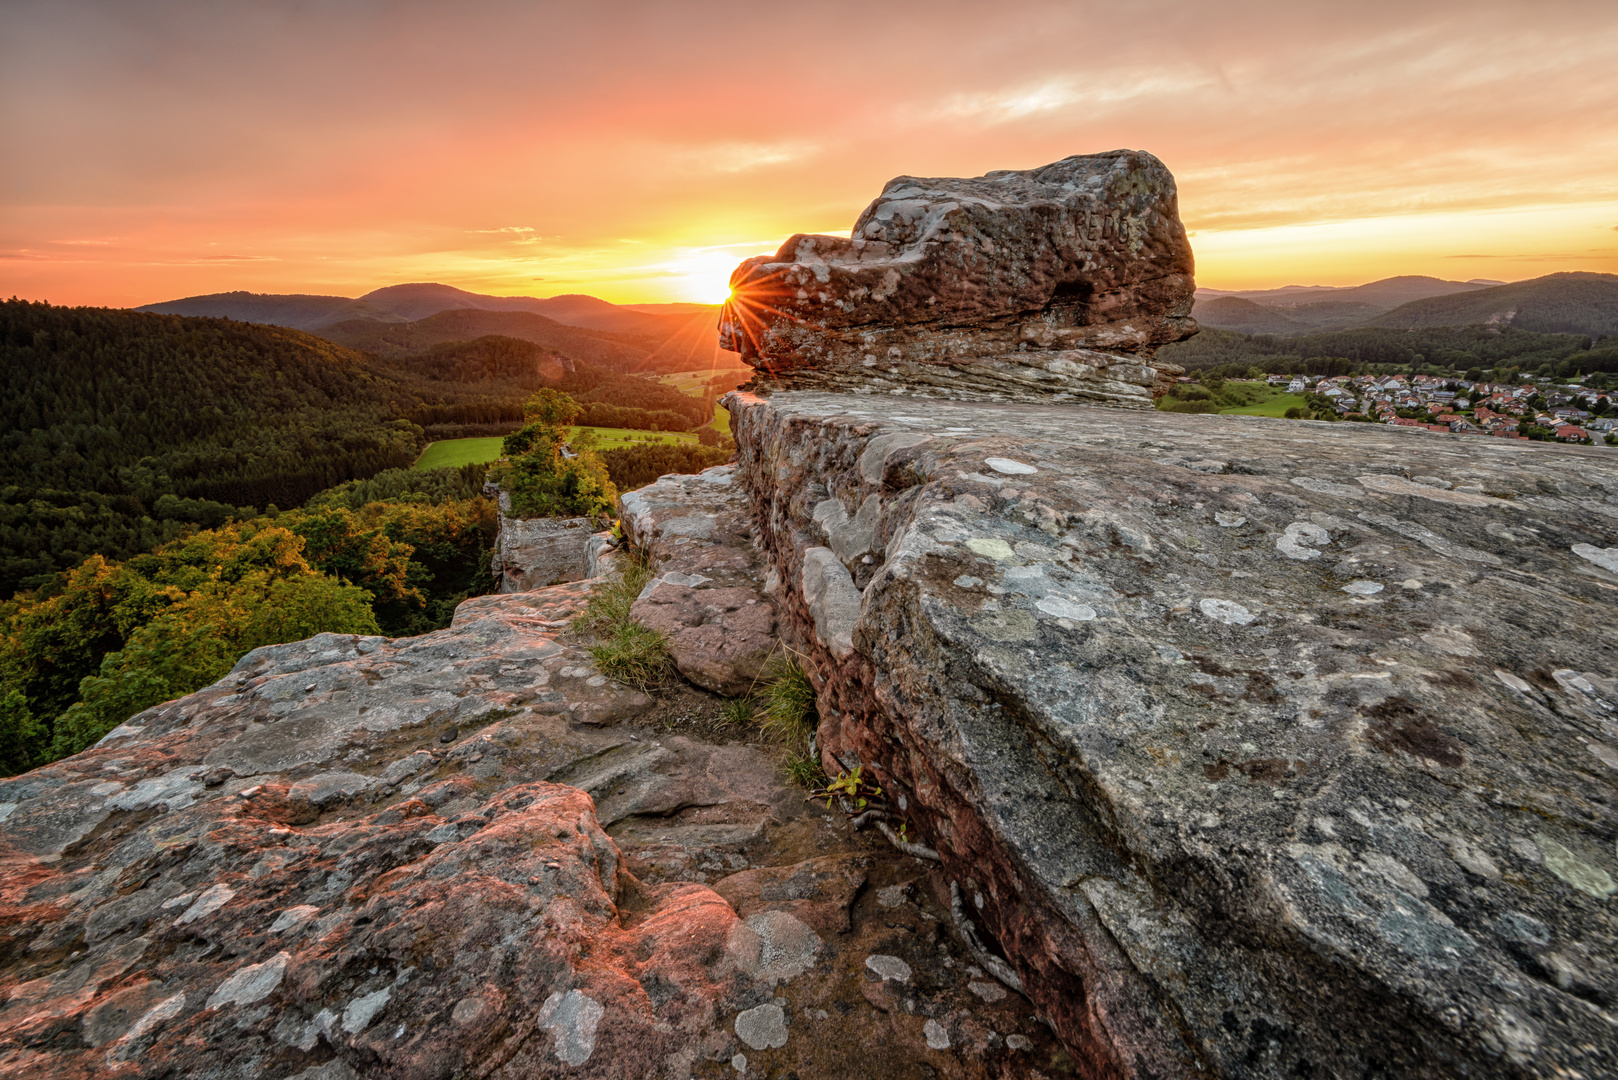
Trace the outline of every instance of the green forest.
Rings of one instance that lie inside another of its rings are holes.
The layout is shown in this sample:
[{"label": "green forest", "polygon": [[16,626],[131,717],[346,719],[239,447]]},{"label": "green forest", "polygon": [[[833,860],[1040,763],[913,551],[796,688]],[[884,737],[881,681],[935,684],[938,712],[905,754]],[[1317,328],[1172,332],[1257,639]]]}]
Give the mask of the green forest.
[{"label": "green forest", "polygon": [[251,649],[324,632],[410,636],[446,625],[457,603],[489,588],[488,558],[498,526],[493,502],[481,494],[481,468],[426,473],[395,469],[324,492],[306,507],[188,533],[121,562],[94,554],[40,588],[0,603],[0,771],[15,772],[79,751],[138,711],[213,683]]},{"label": "green forest", "polygon": [[432,439],[507,434],[522,424],[522,403],[539,388],[561,388],[583,405],[582,424],[690,431],[711,418],[712,404],[643,377],[605,372],[528,341],[498,337],[438,345],[417,356],[367,355],[296,330],[228,321],[10,301],[0,302],[0,598],[43,584],[95,554],[119,561],[177,539],[189,529],[212,528],[277,508],[296,507],[334,485],[409,466]]}]

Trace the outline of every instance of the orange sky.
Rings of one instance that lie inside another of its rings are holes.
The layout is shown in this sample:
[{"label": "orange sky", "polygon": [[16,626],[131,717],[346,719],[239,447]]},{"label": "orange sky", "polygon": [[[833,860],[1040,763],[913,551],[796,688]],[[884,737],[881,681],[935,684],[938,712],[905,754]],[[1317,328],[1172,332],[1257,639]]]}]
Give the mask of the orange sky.
[{"label": "orange sky", "polygon": [[717,300],[730,266],[798,231],[844,231],[892,175],[972,175],[1122,147],[1152,150],[1175,171],[1203,285],[1219,288],[1355,283],[1399,273],[1513,280],[1564,269],[1618,271],[1618,4],[1534,2],[1209,3],[1204,0],[1086,3],[510,3],[341,0],[248,4],[7,0],[0,48],[0,293],[62,303],[130,305],[219,290],[359,294],[386,284],[430,279],[497,294],[591,293],[614,301]]}]

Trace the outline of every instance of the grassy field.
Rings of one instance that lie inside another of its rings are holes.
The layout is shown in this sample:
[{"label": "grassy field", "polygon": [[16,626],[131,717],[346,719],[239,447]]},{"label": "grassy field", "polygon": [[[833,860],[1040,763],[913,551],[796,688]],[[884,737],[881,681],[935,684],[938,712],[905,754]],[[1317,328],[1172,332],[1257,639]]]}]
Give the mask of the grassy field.
[{"label": "grassy field", "polygon": [[[705,370],[672,373],[661,377],[659,381],[691,396],[704,397],[713,378],[724,376],[729,381],[728,385],[737,385],[753,375],[752,368],[744,367]],[[728,437],[731,433],[728,411],[716,404],[714,418],[707,426]]]},{"label": "grassy field", "polygon": [[751,368],[743,368],[732,369],[726,368],[672,373],[661,377],[659,381],[689,395],[700,396],[704,387],[716,376],[734,376],[737,382],[743,381],[752,374]]},{"label": "grassy field", "polygon": [[1221,414],[1248,415],[1259,416],[1282,417],[1288,408],[1296,407],[1303,408],[1307,405],[1302,395],[1287,394],[1283,392],[1270,397],[1263,401],[1247,406],[1220,409]]},{"label": "grassy field", "polygon": [[[419,470],[463,466],[468,464],[493,462],[501,456],[503,439],[499,437],[437,440],[427,447],[413,467]],[[573,435],[583,430],[594,430],[599,438],[598,449],[607,450],[648,442],[683,443],[696,443],[697,435],[690,433],[656,432],[617,428],[574,428]]]},{"label": "grassy field", "polygon": [[427,446],[413,468],[420,470],[463,466],[468,464],[491,462],[500,456],[503,439],[499,437],[437,440]]},{"label": "grassy field", "polygon": [[593,430],[599,438],[598,448],[602,450],[614,449],[639,443],[659,442],[681,444],[695,443],[698,437],[693,433],[677,432],[655,432],[631,429],[597,427],[588,429],[578,428],[573,429],[574,435],[583,430]]}]

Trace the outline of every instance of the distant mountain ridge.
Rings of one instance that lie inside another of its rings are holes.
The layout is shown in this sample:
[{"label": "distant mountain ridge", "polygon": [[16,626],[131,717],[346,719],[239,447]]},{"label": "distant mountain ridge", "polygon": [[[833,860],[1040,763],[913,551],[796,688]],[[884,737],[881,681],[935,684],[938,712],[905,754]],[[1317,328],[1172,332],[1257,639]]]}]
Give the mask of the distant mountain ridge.
[{"label": "distant mountain ridge", "polygon": [[718,350],[716,328],[717,307],[709,305],[617,305],[583,294],[565,294],[547,298],[495,296],[475,293],[439,283],[410,283],[380,288],[357,298],[311,294],[266,294],[231,292],[195,296],[140,306],[138,312],[220,318],[303,330],[352,347],[385,355],[401,355],[445,342],[499,334],[531,341],[615,371],[682,371],[731,366],[735,358]]},{"label": "distant mountain ridge", "polygon": [[407,321],[403,316],[360,299],[313,294],[261,294],[238,291],[196,296],[146,305],[132,309],[139,312],[197,317],[228,318],[237,321],[312,331],[332,323],[356,319],[390,322]]},{"label": "distant mountain ridge", "polygon": [[1420,275],[1404,275],[1382,279],[1358,286],[1287,286],[1275,289],[1241,291],[1197,289],[1197,299],[1211,299],[1226,297],[1236,297],[1275,307],[1289,307],[1324,301],[1366,303],[1389,307],[1430,297],[1484,289],[1505,283],[1491,280],[1477,279],[1465,282],[1451,281]]},{"label": "distant mountain ridge", "polygon": [[1618,275],[1568,271],[1510,284],[1481,281],[1455,282],[1420,276],[1395,277],[1350,288],[1296,286],[1243,293],[1199,289],[1192,313],[1204,326],[1253,334],[1295,334],[1366,327],[1415,328],[1443,326],[1492,325],[1550,333],[1576,333],[1595,337],[1618,333]]},{"label": "distant mountain ridge", "polygon": [[340,322],[363,318],[381,322],[412,322],[447,310],[528,311],[565,324],[598,330],[660,336],[670,333],[671,321],[691,316],[692,312],[649,313],[580,294],[566,294],[547,298],[498,296],[475,293],[439,283],[409,283],[380,288],[357,298],[308,294],[265,294],[234,292],[194,296],[141,306],[133,310],[155,313],[228,318],[313,331]]}]

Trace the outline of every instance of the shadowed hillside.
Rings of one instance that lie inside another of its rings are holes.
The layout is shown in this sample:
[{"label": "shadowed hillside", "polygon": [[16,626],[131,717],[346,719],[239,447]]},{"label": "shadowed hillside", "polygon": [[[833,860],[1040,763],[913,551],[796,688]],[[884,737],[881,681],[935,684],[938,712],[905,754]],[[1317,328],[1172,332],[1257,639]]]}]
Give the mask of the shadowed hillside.
[{"label": "shadowed hillside", "polygon": [[349,320],[319,329],[319,336],[343,345],[380,356],[400,356],[416,353],[447,342],[468,341],[491,335],[515,338],[560,351],[574,358],[609,370],[626,371],[641,368],[655,347],[644,340],[566,325],[532,312],[465,309],[440,312],[413,322],[380,322],[362,319]]},{"label": "shadowed hillside", "polygon": [[1618,334],[1618,275],[1578,272],[1567,272],[1463,294],[1437,297],[1407,303],[1372,320],[1369,325],[1398,328],[1476,325],[1496,325],[1537,332],[1600,335]]}]

